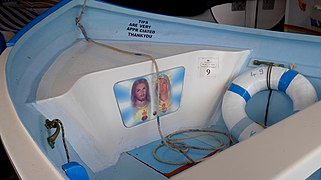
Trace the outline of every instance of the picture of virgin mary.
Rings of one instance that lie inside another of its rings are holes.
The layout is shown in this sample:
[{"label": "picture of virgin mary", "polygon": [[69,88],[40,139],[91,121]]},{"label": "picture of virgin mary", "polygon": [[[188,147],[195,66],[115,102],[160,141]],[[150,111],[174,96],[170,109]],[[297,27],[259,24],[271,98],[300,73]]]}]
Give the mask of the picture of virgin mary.
[{"label": "picture of virgin mary", "polygon": [[160,88],[158,91],[158,83],[156,83],[155,94],[156,92],[156,98],[158,93],[159,93],[159,99],[158,110],[163,113],[164,113],[168,112],[171,108],[171,103],[172,99],[171,92],[171,84],[169,79],[167,75],[165,74],[161,74],[159,77],[159,84]]}]

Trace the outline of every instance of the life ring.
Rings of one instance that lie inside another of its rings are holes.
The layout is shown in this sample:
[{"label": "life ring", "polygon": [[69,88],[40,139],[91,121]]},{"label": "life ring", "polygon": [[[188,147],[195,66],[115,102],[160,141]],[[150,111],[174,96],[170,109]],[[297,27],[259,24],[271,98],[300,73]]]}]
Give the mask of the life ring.
[{"label": "life ring", "polygon": [[304,76],[293,70],[280,67],[271,67],[270,72],[268,72],[268,67],[261,67],[247,71],[232,81],[223,98],[222,107],[222,115],[228,129],[233,137],[239,141],[245,140],[251,136],[260,132],[265,128],[250,119],[245,111],[246,102],[257,93],[264,90],[268,89],[267,79],[270,79],[269,83],[271,89],[283,92],[290,97],[293,102],[293,111],[300,111],[318,101],[317,93],[313,86]]}]

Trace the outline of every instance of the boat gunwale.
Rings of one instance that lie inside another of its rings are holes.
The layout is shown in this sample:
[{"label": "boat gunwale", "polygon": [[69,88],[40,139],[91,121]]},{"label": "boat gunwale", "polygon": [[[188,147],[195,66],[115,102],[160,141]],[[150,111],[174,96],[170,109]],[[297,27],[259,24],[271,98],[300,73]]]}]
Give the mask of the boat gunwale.
[{"label": "boat gunwale", "polygon": [[[155,20],[164,21],[175,23],[183,24],[191,26],[200,26],[203,28],[207,28],[219,30],[230,31],[236,33],[240,33],[255,36],[261,36],[291,40],[303,41],[310,42],[316,42],[321,43],[321,37],[313,35],[301,34],[294,33],[288,32],[282,32],[244,27],[222,24],[217,24],[215,23],[196,20],[170,16],[158,14],[150,12],[141,11],[126,7],[122,7],[102,0],[93,0],[87,4],[94,8],[107,10],[113,12],[130,15],[134,15],[144,17],[148,17]],[[41,14],[29,23],[16,34],[7,44],[8,47],[13,46],[20,40],[22,36],[44,19],[62,7],[71,2],[74,2],[71,0],[62,0],[54,6],[49,9],[42,14]],[[100,4],[107,4],[106,8],[102,8]],[[79,5],[83,5],[79,1]]]}]

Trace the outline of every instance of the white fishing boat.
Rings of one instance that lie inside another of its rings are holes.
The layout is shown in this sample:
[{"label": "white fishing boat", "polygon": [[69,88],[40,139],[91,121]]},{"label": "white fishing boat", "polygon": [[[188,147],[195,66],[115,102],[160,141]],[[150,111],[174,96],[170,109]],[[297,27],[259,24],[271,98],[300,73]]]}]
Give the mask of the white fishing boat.
[{"label": "white fishing boat", "polygon": [[216,24],[153,14],[120,7],[98,0],[63,0],[27,25],[13,37],[0,57],[0,135],[6,150],[18,174],[21,179],[195,179],[310,179],[319,178],[321,144],[318,138],[321,134],[321,105],[319,101],[321,94],[321,38],[316,36],[300,35]]}]

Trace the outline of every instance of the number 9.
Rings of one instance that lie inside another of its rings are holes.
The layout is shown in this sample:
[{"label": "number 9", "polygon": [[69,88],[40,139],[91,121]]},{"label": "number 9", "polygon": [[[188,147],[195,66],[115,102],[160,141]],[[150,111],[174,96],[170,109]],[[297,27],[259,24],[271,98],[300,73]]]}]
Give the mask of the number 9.
[{"label": "number 9", "polygon": [[209,75],[211,72],[211,70],[210,69],[206,69],[206,73],[208,73],[205,75]]}]

